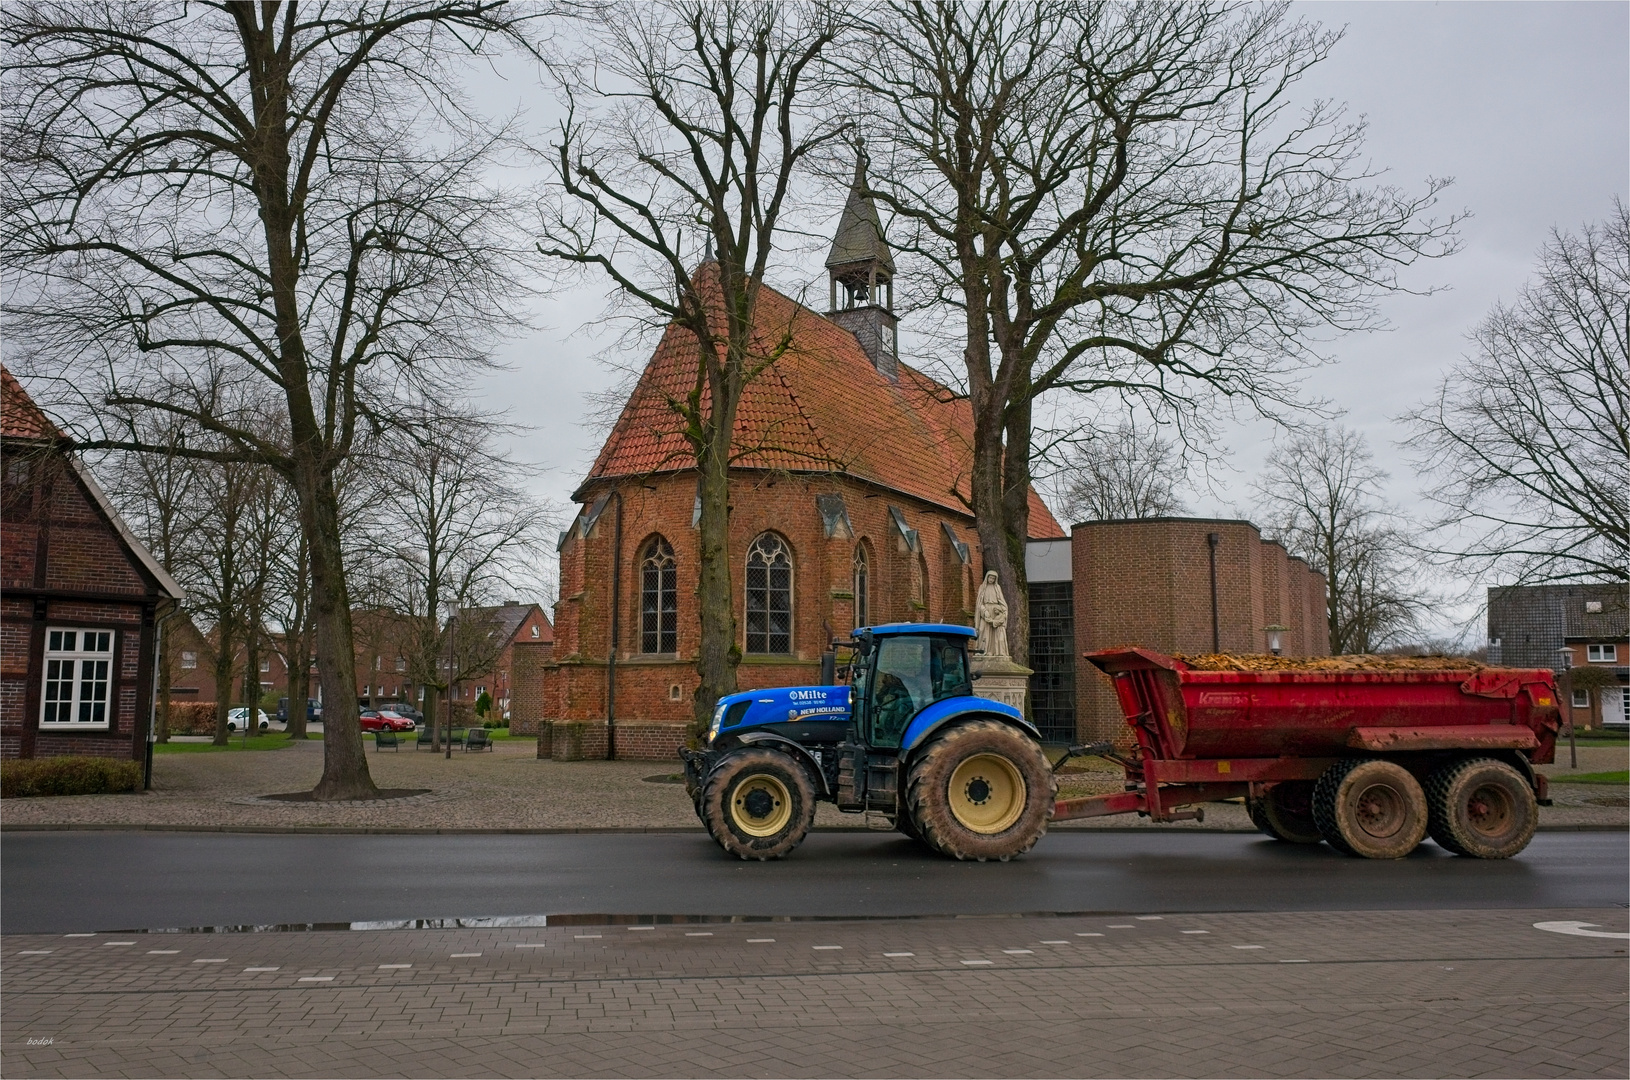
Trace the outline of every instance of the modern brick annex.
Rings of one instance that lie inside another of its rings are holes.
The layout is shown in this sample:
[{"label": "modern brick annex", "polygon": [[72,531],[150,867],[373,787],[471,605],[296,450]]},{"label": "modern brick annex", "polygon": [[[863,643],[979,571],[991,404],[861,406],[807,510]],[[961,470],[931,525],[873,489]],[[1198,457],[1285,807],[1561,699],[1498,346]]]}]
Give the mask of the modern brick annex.
[{"label": "modern brick annex", "polygon": [[[859,195],[858,176],[827,262],[830,310],[823,315],[766,286],[760,296],[753,335],[762,348],[786,342],[781,358],[747,387],[738,415],[731,482],[729,547],[743,689],[815,682],[822,651],[856,626],[898,621],[970,622],[983,561],[969,506],[972,418],[968,401],[899,360],[892,302],[893,263],[871,202]],[[682,741],[696,689],[699,484],[671,399],[684,397],[695,383],[696,345],[687,330],[669,327],[575,497],[581,511],[559,542],[559,594],[552,651],[531,656],[517,648],[512,730],[540,734],[540,757],[605,757],[609,681],[615,678],[615,751],[620,758],[671,758]],[[1071,541],[1034,491],[1030,493],[1031,542],[1071,545],[1073,651],[1130,642],[1161,648],[1209,648],[1212,623],[1208,532],[1223,535],[1217,551],[1218,611],[1226,649],[1263,651],[1261,628],[1276,622],[1292,627],[1287,652],[1324,653],[1322,579],[1244,522],[1165,521],[1079,525]],[[1084,664],[1061,681],[1080,686],[1090,706],[1069,723],[1084,735],[1110,721]],[[700,287],[718,289],[710,263],[697,270]]]},{"label": "modern brick annex", "polygon": [[9,371],[0,368],[0,449],[4,458],[0,493],[0,758],[82,755],[140,760],[153,712],[155,617],[158,606],[180,598],[182,590],[126,527],[74,452],[72,444],[41,412]]}]

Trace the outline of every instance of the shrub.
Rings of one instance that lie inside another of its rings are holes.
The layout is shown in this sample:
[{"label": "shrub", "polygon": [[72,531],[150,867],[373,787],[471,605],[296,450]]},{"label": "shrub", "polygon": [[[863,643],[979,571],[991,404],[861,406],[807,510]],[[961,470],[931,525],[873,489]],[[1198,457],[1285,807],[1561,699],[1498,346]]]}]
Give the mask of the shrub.
[{"label": "shrub", "polygon": [[143,777],[143,768],[138,762],[98,757],[65,756],[40,759],[0,761],[0,797],[9,798],[39,796],[101,794],[133,791],[140,787]]},{"label": "shrub", "polygon": [[215,714],[216,704],[212,701],[188,701],[186,702],[172,702],[168,714],[168,734],[173,735],[215,735]]}]

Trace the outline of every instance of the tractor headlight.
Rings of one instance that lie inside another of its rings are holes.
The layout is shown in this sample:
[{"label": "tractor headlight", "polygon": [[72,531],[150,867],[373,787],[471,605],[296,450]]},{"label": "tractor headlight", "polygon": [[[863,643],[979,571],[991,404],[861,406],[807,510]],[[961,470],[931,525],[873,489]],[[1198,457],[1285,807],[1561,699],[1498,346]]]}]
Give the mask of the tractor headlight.
[{"label": "tractor headlight", "polygon": [[707,740],[710,745],[720,732],[724,716],[727,709],[727,705],[722,703],[716,707],[709,730]]}]

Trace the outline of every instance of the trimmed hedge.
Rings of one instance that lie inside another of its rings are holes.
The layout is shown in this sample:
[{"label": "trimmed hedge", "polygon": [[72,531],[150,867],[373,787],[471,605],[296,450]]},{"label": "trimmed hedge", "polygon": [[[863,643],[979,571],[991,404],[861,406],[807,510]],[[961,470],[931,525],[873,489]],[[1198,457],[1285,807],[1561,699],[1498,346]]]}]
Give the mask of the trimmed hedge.
[{"label": "trimmed hedge", "polygon": [[64,756],[40,759],[10,760],[0,763],[0,798],[101,794],[127,792],[140,788],[143,778],[143,766],[135,761],[83,756]]},{"label": "trimmed hedge", "polygon": [[216,703],[212,701],[194,701],[178,702],[172,701],[168,714],[168,734],[173,735],[214,735],[216,730],[216,721],[215,717]]}]

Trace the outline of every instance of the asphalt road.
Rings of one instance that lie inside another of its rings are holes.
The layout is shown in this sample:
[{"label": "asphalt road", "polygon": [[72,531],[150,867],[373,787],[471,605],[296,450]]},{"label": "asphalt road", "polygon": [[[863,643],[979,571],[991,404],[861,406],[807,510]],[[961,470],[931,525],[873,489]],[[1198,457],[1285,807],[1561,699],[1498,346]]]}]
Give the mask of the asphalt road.
[{"label": "asphalt road", "polygon": [[746,864],[727,858],[702,834],[336,836],[157,833],[10,833],[0,845],[0,932],[49,933],[236,925],[573,914],[867,917],[1081,912],[1282,911],[1579,907],[1615,907],[1630,902],[1630,848],[1623,833],[1541,833],[1519,858],[1495,862],[1453,857],[1427,843],[1406,861],[1382,862],[1347,858],[1324,846],[1294,847],[1243,834],[1056,832],[1011,864],[960,863],[941,858],[892,833],[815,833],[785,862]]}]

